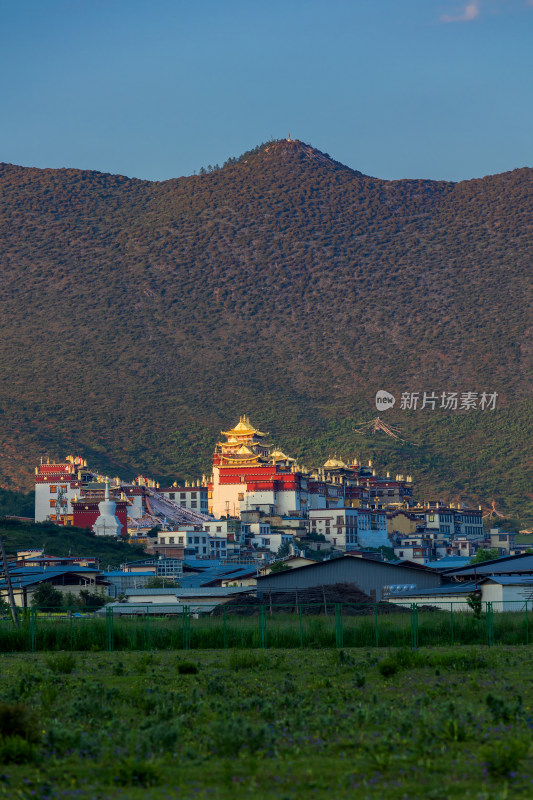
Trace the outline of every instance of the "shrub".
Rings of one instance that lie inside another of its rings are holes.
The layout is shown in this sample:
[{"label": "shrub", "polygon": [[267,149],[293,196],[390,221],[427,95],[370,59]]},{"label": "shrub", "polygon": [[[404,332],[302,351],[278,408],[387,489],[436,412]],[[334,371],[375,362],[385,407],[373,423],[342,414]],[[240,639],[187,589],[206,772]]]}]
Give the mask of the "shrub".
[{"label": "shrub", "polygon": [[355,663],[353,657],[342,649],[337,652],[337,663],[343,666],[348,665],[352,665]]},{"label": "shrub", "polygon": [[41,738],[40,728],[39,723],[34,713],[28,707],[21,703],[12,703],[2,702],[0,705],[0,736],[2,739],[12,737],[22,739],[30,743],[38,743]]},{"label": "shrub", "polygon": [[240,651],[236,650],[231,652],[230,661],[230,668],[237,671],[243,669],[252,669],[264,667],[266,663],[264,656],[261,656],[252,651]]},{"label": "shrub", "polygon": [[147,728],[145,732],[146,738],[151,750],[165,752],[172,751],[175,747],[178,737],[179,731],[175,724],[167,722],[162,722]]},{"label": "shrub", "polygon": [[227,716],[217,721],[212,730],[212,738],[217,754],[228,757],[233,757],[244,751],[251,753],[266,749],[272,739],[271,729],[265,725],[254,726],[241,719]]},{"label": "shrub", "polygon": [[112,670],[112,674],[115,676],[123,676],[125,673],[124,665],[122,661],[118,661],[117,663],[113,665]]},{"label": "shrub", "polygon": [[160,663],[160,659],[156,658],[152,653],[144,653],[139,657],[135,663],[135,667],[137,671],[141,674],[145,674],[149,666],[153,667]]},{"label": "shrub", "polygon": [[531,744],[529,740],[517,738],[510,738],[503,740],[497,740],[482,748],[481,754],[488,772],[494,778],[505,778],[510,776],[510,773],[517,771],[521,763],[528,755],[531,748]]},{"label": "shrub", "polygon": [[129,756],[116,762],[110,769],[112,781],[120,786],[135,786],[148,787],[156,785],[160,782],[161,778],[157,764],[150,760],[144,760]]},{"label": "shrub", "polygon": [[64,755],[69,751],[79,748],[83,739],[83,730],[81,726],[58,724],[52,723],[47,726],[47,730],[44,739],[44,745],[50,750],[54,751],[56,755]]},{"label": "shrub", "polygon": [[60,653],[51,657],[46,660],[47,667],[55,674],[71,674],[76,665],[76,658],[70,653]]},{"label": "shrub", "polygon": [[522,699],[517,695],[513,704],[496,695],[490,694],[486,696],[486,704],[493,717],[495,722],[508,722],[518,717],[522,710]]},{"label": "shrub", "polygon": [[17,735],[4,737],[0,742],[0,763],[5,764],[21,764],[31,762],[35,760],[37,755],[36,749],[33,743],[22,737]]},{"label": "shrub", "polygon": [[187,674],[197,674],[199,670],[197,665],[191,662],[180,662],[178,665],[178,673],[182,675]]},{"label": "shrub", "polygon": [[383,677],[391,677],[397,673],[399,669],[397,662],[391,658],[386,658],[380,663],[378,668],[380,673]]}]

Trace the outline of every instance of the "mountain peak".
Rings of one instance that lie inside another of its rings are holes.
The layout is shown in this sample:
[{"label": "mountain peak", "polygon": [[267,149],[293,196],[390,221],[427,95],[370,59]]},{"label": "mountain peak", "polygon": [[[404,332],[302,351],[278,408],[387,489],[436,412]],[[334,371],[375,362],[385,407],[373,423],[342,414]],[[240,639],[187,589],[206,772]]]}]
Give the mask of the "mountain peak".
[{"label": "mountain peak", "polygon": [[312,162],[332,168],[345,170],[356,175],[362,175],[362,173],[347,166],[331,158],[329,154],[325,153],[298,139],[291,138],[290,133],[287,138],[266,142],[247,152],[237,159],[239,163],[253,163],[260,160],[268,160],[282,161],[292,160],[300,162]]}]

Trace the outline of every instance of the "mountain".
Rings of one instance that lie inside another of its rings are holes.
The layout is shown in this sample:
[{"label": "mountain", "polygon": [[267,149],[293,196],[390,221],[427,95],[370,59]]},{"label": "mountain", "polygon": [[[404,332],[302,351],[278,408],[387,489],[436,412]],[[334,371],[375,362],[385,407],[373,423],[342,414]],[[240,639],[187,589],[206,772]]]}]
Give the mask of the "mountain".
[{"label": "mountain", "polygon": [[[30,488],[37,456],[81,452],[98,468],[130,477],[140,470],[159,478],[193,477],[207,470],[218,433],[245,412],[303,463],[322,462],[335,451],[369,457],[394,472],[413,472],[421,491],[445,498],[496,504],[505,513],[533,517],[533,459],[531,265],[533,253],[533,170],[528,168],[458,183],[423,180],[386,181],[360,174],[299,141],[271,141],[207,173],[157,183],[74,169],[50,170],[0,164],[0,483],[7,488]],[[498,392],[496,411],[400,410],[401,392]],[[394,409],[381,415],[402,429],[402,442],[354,433],[355,424],[375,417],[374,395],[385,388],[398,398]]]}]

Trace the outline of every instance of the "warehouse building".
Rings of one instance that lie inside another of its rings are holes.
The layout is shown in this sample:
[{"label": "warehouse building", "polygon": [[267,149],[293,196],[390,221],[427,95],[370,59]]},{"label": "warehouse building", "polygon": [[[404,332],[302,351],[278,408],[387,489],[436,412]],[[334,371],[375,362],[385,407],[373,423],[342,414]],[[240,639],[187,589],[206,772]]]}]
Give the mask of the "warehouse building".
[{"label": "warehouse building", "polygon": [[434,570],[421,566],[402,564],[394,564],[347,554],[342,557],[276,573],[272,573],[257,578],[257,596],[270,592],[291,591],[341,583],[350,583],[356,586],[375,601],[381,601],[384,594],[388,592],[390,586],[403,586],[410,589],[427,589],[439,586],[443,583],[442,576]]}]

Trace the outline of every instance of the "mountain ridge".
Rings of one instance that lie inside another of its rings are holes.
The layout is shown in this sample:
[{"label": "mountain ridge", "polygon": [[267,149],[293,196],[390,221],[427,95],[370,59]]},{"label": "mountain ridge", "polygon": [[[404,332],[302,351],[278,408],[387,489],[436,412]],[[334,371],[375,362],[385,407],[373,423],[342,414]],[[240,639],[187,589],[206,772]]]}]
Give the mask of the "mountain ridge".
[{"label": "mountain ridge", "polygon": [[[206,470],[217,432],[245,410],[287,438],[302,459],[329,430],[332,450],[348,432],[335,432],[335,421],[374,415],[375,391],[498,391],[501,408],[510,410],[509,425],[528,430],[533,356],[533,327],[529,319],[531,257],[533,250],[533,170],[527,168],[457,183],[422,180],[386,181],[361,174],[300,142],[269,142],[206,174],[153,182],[83,170],[48,170],[0,165],[0,228],[1,258],[0,417],[5,423],[0,439],[0,482],[9,487],[30,488],[32,462],[44,450],[86,449],[105,466],[171,476],[181,471],[187,478]],[[430,451],[440,439],[435,419],[402,413],[396,408],[393,419],[421,439],[426,424]],[[506,463],[515,461],[527,474],[527,455],[506,439]],[[502,503],[527,508],[524,491],[499,490]],[[479,436],[480,416],[465,424],[466,448]],[[454,469],[444,447],[442,474]],[[468,458],[459,454],[468,490]],[[430,488],[429,465],[419,465]],[[376,452],[376,437],[361,449]],[[30,463],[23,467],[18,441]],[[432,491],[447,483],[440,477]]]}]

